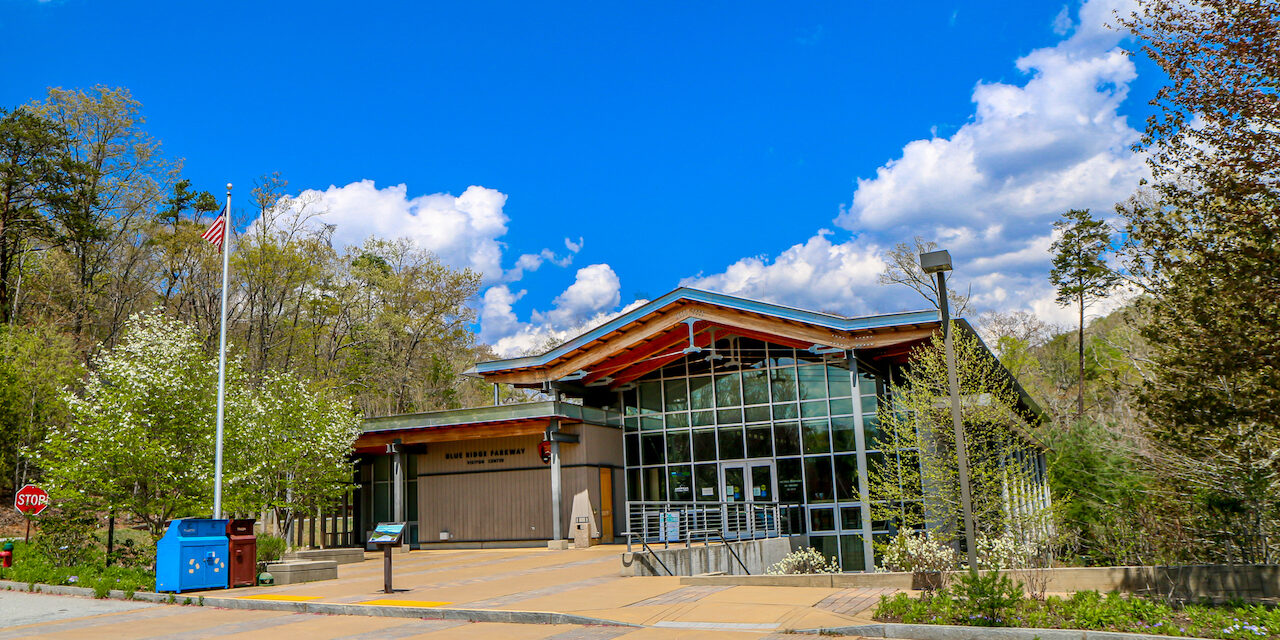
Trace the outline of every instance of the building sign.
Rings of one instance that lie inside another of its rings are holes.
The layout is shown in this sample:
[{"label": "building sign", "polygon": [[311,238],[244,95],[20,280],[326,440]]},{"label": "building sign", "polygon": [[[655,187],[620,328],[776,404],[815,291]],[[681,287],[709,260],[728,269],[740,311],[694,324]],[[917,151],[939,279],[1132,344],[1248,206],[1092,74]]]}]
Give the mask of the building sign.
[{"label": "building sign", "polygon": [[497,464],[505,462],[507,457],[524,455],[526,447],[513,447],[511,448],[479,448],[462,451],[448,452],[444,453],[444,460],[463,461],[468,465]]}]

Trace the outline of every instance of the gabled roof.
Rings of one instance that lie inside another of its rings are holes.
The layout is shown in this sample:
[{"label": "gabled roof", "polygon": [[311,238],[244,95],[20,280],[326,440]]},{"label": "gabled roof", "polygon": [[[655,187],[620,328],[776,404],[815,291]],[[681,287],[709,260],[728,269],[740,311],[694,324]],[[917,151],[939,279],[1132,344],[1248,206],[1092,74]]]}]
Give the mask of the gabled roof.
[{"label": "gabled roof", "polygon": [[[887,346],[914,341],[928,336],[941,325],[937,309],[852,317],[812,311],[691,288],[680,288],[619,316],[543,354],[479,363],[465,373],[493,381],[529,386],[568,378],[598,380],[643,361],[646,367],[659,366],[669,358],[679,357],[679,347],[704,346],[716,329],[800,347],[849,349]],[[700,336],[690,345],[690,335]]]}]

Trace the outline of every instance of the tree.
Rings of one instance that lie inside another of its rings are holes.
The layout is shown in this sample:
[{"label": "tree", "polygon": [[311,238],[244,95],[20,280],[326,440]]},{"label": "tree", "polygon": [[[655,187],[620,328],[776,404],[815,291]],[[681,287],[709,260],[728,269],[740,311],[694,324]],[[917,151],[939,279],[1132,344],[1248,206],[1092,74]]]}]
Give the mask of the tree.
[{"label": "tree", "polygon": [[38,475],[39,468],[32,464],[31,453],[39,448],[48,427],[65,423],[68,411],[63,390],[78,386],[83,376],[83,368],[78,364],[72,341],[47,326],[0,326],[0,442],[5,443],[0,449],[0,495],[7,495]]},{"label": "tree", "polygon": [[1162,448],[1162,464],[1200,508],[1199,537],[1223,559],[1270,559],[1275,545],[1269,542],[1280,520],[1280,402],[1280,237],[1280,72],[1280,5],[1270,0],[1146,0],[1123,22],[1146,42],[1144,49],[1170,80],[1159,92],[1140,147],[1147,152],[1154,183],[1119,208],[1126,221],[1128,267],[1145,293],[1142,305],[1150,320],[1141,331],[1151,350],[1149,373],[1139,396],[1150,438]]},{"label": "tree", "polygon": [[1118,277],[1107,264],[1104,257],[1111,249],[1111,235],[1106,223],[1093,218],[1088,209],[1080,210],[1073,209],[1065,213],[1061,220],[1055,222],[1054,228],[1058,235],[1052,246],[1053,264],[1050,274],[1050,281],[1057,289],[1057,303],[1061,305],[1076,305],[1078,310],[1078,356],[1079,386],[1077,411],[1079,419],[1084,418],[1085,366],[1084,320],[1086,307],[1109,293],[1118,282]]},{"label": "tree", "polygon": [[[163,534],[167,522],[176,517],[208,513],[211,508],[214,419],[216,402],[216,365],[203,350],[203,340],[186,324],[151,312],[133,315],[127,323],[121,344],[94,357],[83,397],[67,393],[72,416],[67,424],[51,428],[38,459],[48,486],[58,499],[127,512],[145,524],[155,538]],[[229,366],[227,429],[235,429],[244,415],[241,377],[232,360]]]},{"label": "tree", "polygon": [[250,413],[238,428],[228,432],[228,470],[226,491],[229,510],[244,513],[273,512],[276,529],[275,535],[285,537],[281,523],[290,523],[299,513],[308,513],[342,495],[352,482],[353,466],[350,457],[353,443],[360,432],[361,419],[346,400],[288,373],[271,373],[264,378],[252,401]]},{"label": "tree", "polygon": [[48,238],[50,234],[49,213],[66,206],[73,188],[73,176],[81,169],[65,155],[66,135],[63,130],[29,109],[19,108],[10,112],[0,109],[0,324],[12,323],[17,303],[15,292],[20,281],[23,258],[35,240]]},{"label": "tree", "polygon": [[[879,454],[868,454],[868,479],[872,519],[890,521],[903,530],[929,529],[933,538],[947,543],[958,540],[963,529],[958,472],[943,336],[937,335],[912,351],[909,362],[879,405],[893,410],[878,412],[879,432],[876,442],[867,442],[868,449],[879,448]],[[972,334],[957,332],[953,335],[968,463],[974,521],[979,536],[1011,536],[1034,540],[1046,534],[1049,515],[1036,478],[1033,455],[1039,445],[1030,430],[1031,419],[1021,407],[1009,375]]]},{"label": "tree", "polygon": [[[916,236],[911,244],[900,242],[882,256],[886,266],[879,277],[879,282],[884,285],[901,285],[906,286],[917,292],[937,309],[939,304],[939,299],[936,279],[923,271],[919,264],[919,257],[922,253],[937,250],[937,243]],[[955,317],[963,317],[968,310],[970,295],[968,290],[962,295],[952,282],[952,286],[948,287],[948,297],[951,313]]]}]

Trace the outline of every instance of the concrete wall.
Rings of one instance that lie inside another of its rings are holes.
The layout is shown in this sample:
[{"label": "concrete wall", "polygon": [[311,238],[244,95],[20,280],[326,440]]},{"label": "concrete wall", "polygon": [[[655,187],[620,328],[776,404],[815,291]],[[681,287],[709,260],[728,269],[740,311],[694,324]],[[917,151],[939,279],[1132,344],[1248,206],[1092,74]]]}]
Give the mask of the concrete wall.
[{"label": "concrete wall", "polygon": [[[1062,593],[1089,590],[1104,592],[1114,591],[1166,596],[1181,599],[1213,598],[1218,599],[1237,597],[1248,600],[1280,597],[1280,565],[1231,566],[1227,565],[1165,566],[1062,568],[1004,572],[1012,578],[1025,583],[1035,575],[1047,576],[1047,591]],[[888,588],[910,589],[912,585],[911,573],[845,573],[840,574],[780,576],[695,576],[681,579],[682,584],[828,587],[839,588]]]},{"label": "concrete wall", "polygon": [[[743,568],[728,550],[730,546],[752,575],[748,577],[764,574],[767,569],[783,559],[791,550],[791,542],[787,537],[730,542],[728,546],[717,542],[708,545],[696,544],[687,548],[681,544],[664,549],[650,545],[656,556],[674,575],[683,576],[720,572],[736,575],[743,575]],[[668,575],[665,569],[647,552],[640,550],[622,554],[622,576],[641,576]]]}]

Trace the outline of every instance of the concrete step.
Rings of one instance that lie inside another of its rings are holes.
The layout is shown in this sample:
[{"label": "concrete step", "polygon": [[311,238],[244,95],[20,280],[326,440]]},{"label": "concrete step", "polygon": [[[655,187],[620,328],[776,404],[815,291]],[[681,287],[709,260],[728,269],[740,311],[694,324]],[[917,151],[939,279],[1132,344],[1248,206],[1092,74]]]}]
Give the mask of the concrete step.
[{"label": "concrete step", "polygon": [[275,584],[280,585],[335,579],[337,578],[337,562],[330,560],[316,560],[314,561],[296,561],[266,564],[266,570],[273,575]]},{"label": "concrete step", "polygon": [[365,550],[358,548],[332,548],[330,549],[321,549],[299,550],[285,554],[284,560],[288,561],[292,560],[301,561],[328,560],[334,561],[339,564],[361,563],[365,558]]}]

